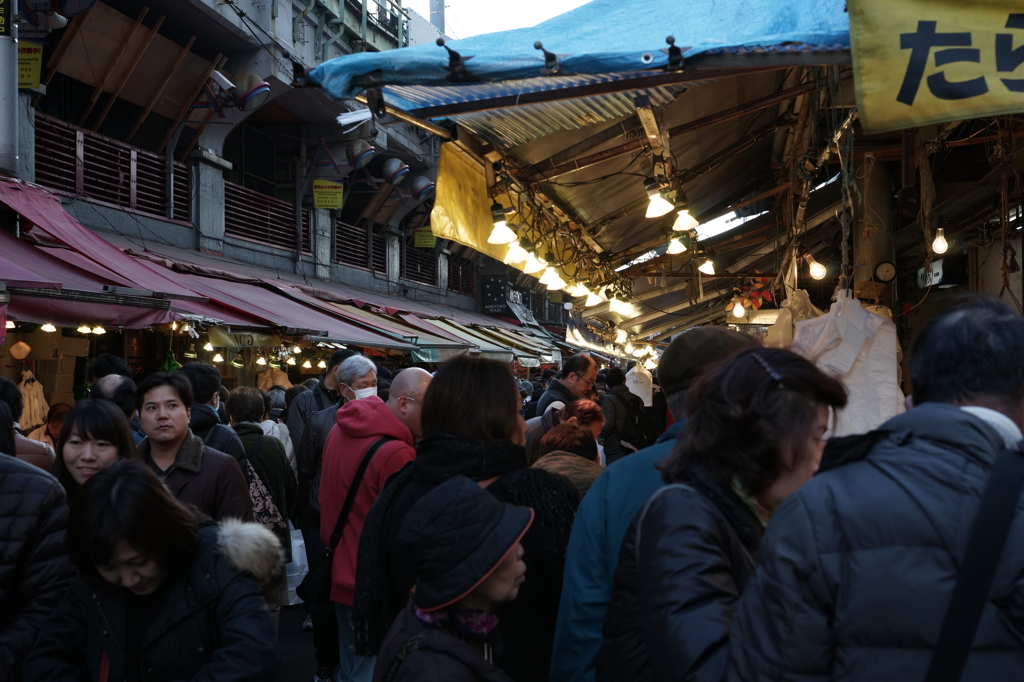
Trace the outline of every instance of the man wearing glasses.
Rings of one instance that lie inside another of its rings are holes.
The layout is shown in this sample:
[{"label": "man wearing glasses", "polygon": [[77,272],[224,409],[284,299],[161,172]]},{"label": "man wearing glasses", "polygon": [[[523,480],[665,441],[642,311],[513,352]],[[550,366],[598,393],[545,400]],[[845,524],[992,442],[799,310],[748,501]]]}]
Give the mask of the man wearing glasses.
[{"label": "man wearing glasses", "polygon": [[537,416],[541,416],[555,403],[559,403],[563,406],[584,396],[596,382],[598,369],[596,361],[590,356],[586,354],[577,354],[566,361],[561,370],[551,382],[539,400],[537,408]]}]

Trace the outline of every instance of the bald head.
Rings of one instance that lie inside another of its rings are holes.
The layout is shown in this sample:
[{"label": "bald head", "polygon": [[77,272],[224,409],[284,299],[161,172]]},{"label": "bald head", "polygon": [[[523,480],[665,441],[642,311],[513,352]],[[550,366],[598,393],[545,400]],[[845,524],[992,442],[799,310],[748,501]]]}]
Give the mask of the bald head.
[{"label": "bald head", "polygon": [[432,378],[428,372],[420,368],[409,368],[400,372],[392,381],[387,406],[397,418],[409,428],[416,440],[422,436],[421,417],[423,397]]},{"label": "bald head", "polygon": [[132,379],[118,374],[109,374],[95,381],[90,388],[90,394],[93,399],[107,400],[118,406],[128,419],[132,418],[135,408],[135,397],[136,385]]}]

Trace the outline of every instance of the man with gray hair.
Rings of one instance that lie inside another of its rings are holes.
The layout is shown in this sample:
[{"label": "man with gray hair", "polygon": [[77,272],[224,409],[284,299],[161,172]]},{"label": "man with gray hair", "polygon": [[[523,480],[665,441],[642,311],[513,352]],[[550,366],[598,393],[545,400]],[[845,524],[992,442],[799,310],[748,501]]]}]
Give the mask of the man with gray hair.
[{"label": "man with gray hair", "polygon": [[[354,486],[355,494],[344,532],[344,543],[339,545],[332,558],[332,583],[331,600],[336,604],[341,660],[339,680],[369,682],[373,671],[373,660],[355,656],[353,652],[355,637],[351,616],[354,595],[358,545],[365,518],[388,478],[415,458],[415,442],[422,435],[420,419],[422,401],[432,376],[423,369],[412,368],[402,371],[391,384],[389,401],[385,404],[376,394],[376,367],[367,357],[355,356],[341,364],[338,375],[339,390],[354,398],[336,412],[336,427],[330,433],[324,451],[319,499],[321,512],[320,538],[326,545],[331,537],[344,502]],[[361,481],[357,481],[357,472],[365,468]]]},{"label": "man with gray hair", "polygon": [[141,425],[135,418],[135,399],[136,385],[132,379],[119,374],[110,374],[97,379],[90,387],[90,396],[95,399],[106,400],[115,404],[125,415],[129,422],[136,446],[145,436]]}]

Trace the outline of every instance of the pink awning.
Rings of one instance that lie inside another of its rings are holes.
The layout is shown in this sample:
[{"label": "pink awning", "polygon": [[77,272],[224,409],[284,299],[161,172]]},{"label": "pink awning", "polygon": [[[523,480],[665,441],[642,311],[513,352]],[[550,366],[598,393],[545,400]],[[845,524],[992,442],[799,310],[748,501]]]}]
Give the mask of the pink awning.
[{"label": "pink awning", "polygon": [[108,328],[143,329],[153,325],[168,324],[180,316],[169,309],[140,308],[121,305],[12,294],[7,316],[20,322],[49,323],[64,327],[77,327],[83,323],[98,324]]}]

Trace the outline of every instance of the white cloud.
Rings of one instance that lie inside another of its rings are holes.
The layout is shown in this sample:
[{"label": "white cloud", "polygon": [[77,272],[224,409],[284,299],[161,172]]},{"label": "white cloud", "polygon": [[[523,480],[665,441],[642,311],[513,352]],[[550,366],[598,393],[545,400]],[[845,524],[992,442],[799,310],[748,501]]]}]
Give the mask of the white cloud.
[{"label": "white cloud", "polygon": [[[471,36],[532,26],[585,4],[590,0],[518,0],[513,3],[494,0],[446,0],[446,34],[454,38],[463,38]],[[429,20],[430,0],[404,0],[403,6],[414,10]]]}]

